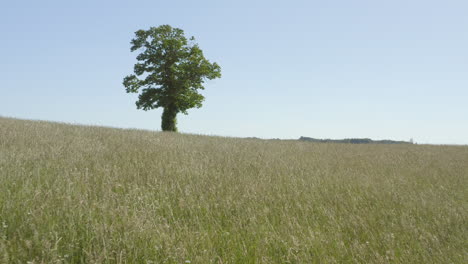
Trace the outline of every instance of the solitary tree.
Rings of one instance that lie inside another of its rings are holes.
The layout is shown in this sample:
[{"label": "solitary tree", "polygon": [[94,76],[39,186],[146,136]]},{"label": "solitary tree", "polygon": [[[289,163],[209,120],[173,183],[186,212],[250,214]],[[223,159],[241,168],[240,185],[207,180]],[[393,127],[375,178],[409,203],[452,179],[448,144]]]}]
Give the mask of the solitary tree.
[{"label": "solitary tree", "polygon": [[209,62],[204,56],[202,51],[196,43],[193,36],[188,41],[182,29],[172,27],[168,25],[163,25],[158,27],[152,27],[148,30],[139,30],[135,32],[135,37],[131,42],[131,52],[138,50],[142,52],[135,58],[139,61],[134,65],[134,74],[125,77],[123,81],[127,93],[136,93],[140,92],[136,104],[138,109],[148,110],[163,107],[162,122],[162,131],[177,131],[176,123],[176,117],[179,112],[186,114],[188,109],[196,107],[200,108],[205,97],[197,90],[203,90],[205,79],[213,79],[221,77],[221,70],[218,64]]}]

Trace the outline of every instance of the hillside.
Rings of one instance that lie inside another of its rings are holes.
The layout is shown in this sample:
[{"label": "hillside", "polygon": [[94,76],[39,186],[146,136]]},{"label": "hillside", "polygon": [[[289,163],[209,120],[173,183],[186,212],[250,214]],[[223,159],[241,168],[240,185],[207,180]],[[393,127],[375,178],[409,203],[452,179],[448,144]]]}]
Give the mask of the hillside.
[{"label": "hillside", "polygon": [[0,263],[468,263],[468,230],[467,222],[468,146],[439,146],[400,144],[324,144],[296,141],[267,141],[118,129],[0,118]]}]

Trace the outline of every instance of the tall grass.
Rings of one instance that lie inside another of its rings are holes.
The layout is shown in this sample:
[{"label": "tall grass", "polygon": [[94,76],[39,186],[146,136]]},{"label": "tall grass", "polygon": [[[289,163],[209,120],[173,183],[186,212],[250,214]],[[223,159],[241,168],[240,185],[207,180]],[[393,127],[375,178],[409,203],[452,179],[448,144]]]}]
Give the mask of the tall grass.
[{"label": "tall grass", "polygon": [[468,194],[468,146],[381,145],[318,144],[305,142],[240,139],[81,126],[0,118],[0,263],[468,263]]}]

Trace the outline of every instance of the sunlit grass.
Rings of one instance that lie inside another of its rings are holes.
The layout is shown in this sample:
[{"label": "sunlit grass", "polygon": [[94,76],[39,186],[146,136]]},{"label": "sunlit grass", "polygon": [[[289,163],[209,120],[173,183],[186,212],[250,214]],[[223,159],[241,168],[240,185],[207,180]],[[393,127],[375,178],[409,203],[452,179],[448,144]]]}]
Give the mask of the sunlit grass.
[{"label": "sunlit grass", "polygon": [[137,263],[468,263],[467,243],[468,239],[468,146],[371,145],[323,144],[288,141],[269,141],[215,137],[67,125],[0,118],[0,263]]}]

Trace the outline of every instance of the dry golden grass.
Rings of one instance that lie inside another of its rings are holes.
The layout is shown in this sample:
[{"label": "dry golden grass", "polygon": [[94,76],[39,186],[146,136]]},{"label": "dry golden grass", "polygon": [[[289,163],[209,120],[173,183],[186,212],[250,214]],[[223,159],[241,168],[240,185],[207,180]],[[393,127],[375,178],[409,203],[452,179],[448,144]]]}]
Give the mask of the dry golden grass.
[{"label": "dry golden grass", "polygon": [[468,196],[468,146],[373,145],[319,144],[305,142],[240,139],[81,126],[0,118],[0,263],[307,263],[468,263]]}]

